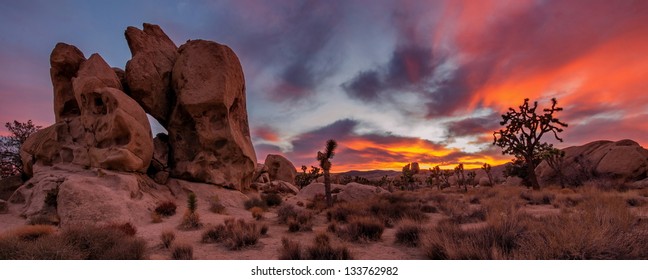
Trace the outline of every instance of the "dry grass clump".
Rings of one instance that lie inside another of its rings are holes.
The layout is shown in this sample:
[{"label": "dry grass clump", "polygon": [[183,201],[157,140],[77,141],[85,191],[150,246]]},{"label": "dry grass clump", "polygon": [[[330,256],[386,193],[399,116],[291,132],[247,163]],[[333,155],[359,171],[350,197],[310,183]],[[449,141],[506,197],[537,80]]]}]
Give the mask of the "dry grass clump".
[{"label": "dry grass clump", "polygon": [[160,237],[162,242],[163,246],[168,249],[171,245],[175,239],[175,233],[172,231],[166,231],[162,232]]},{"label": "dry grass clump", "polygon": [[167,217],[172,216],[176,214],[177,205],[172,201],[163,201],[156,205],[155,212],[156,213],[163,217]]},{"label": "dry grass clump", "polygon": [[447,202],[442,205],[442,212],[447,215],[449,220],[454,223],[459,224],[478,222],[485,221],[487,217],[487,207],[474,206],[465,204],[462,200],[455,200],[455,202]]},{"label": "dry grass clump", "polygon": [[268,208],[268,206],[265,201],[258,197],[254,197],[244,202],[244,207],[247,211],[248,210],[254,207],[258,207],[264,209],[264,210]]},{"label": "dry grass clump", "polygon": [[223,243],[231,250],[239,250],[245,247],[256,244],[261,234],[261,231],[257,229],[257,225],[253,223],[246,223],[243,219],[236,220],[231,218],[224,221],[224,223],[210,228],[205,231],[202,236],[202,243]]},{"label": "dry grass clump", "polygon": [[174,246],[173,245],[171,257],[174,260],[192,260],[193,258],[193,248],[191,245],[185,244],[178,244]]},{"label": "dry grass clump", "polygon": [[376,241],[380,239],[384,230],[384,225],[382,221],[374,217],[354,217],[348,224],[339,226],[336,230],[337,235],[341,238],[350,241],[360,242],[371,241]]},{"label": "dry grass clump", "polygon": [[418,246],[421,238],[421,235],[423,231],[422,227],[418,224],[414,222],[405,222],[399,226],[397,230],[395,235],[396,239],[395,243],[410,247],[414,247]]},{"label": "dry grass clump", "polygon": [[273,193],[268,193],[270,194],[265,194],[261,195],[261,197],[265,204],[269,207],[279,206],[283,202],[282,198],[279,194]]},{"label": "dry grass clump", "polygon": [[181,223],[178,227],[178,229],[183,230],[194,230],[202,228],[203,225],[201,221],[200,222],[200,217],[198,213],[189,211],[186,211],[184,215]]},{"label": "dry grass clump", "polygon": [[349,221],[350,217],[355,216],[361,216],[365,215],[365,210],[362,208],[367,206],[360,204],[341,203],[336,205],[327,211],[327,219],[329,222],[334,221],[345,223]]},{"label": "dry grass clump", "polygon": [[151,222],[154,223],[160,223],[164,220],[162,220],[162,216],[156,212],[152,212],[151,215]]},{"label": "dry grass clump", "polygon": [[559,215],[536,217],[517,211],[513,203],[496,205],[490,208],[486,227],[475,229],[462,229],[459,225],[449,221],[440,223],[424,238],[423,248],[427,257],[433,259],[643,259],[648,258],[648,224],[641,221],[631,213],[624,198],[610,193],[603,192],[598,189],[584,189],[582,193],[582,201],[568,211],[564,211]]},{"label": "dry grass clump", "polygon": [[219,196],[215,195],[210,199],[209,204],[210,202],[210,208],[209,208],[212,213],[223,214],[226,212],[226,208],[225,207],[221,202]]},{"label": "dry grass clump", "polygon": [[312,213],[308,212],[302,212],[297,215],[297,216],[293,218],[289,218],[288,222],[288,228],[289,232],[307,231],[311,231],[313,225],[312,221],[313,217]]},{"label": "dry grass clump", "polygon": [[264,224],[261,226],[260,233],[263,236],[267,235],[269,228],[270,227],[266,224]]},{"label": "dry grass clump", "polygon": [[308,211],[297,210],[294,206],[288,204],[283,206],[282,206],[277,210],[278,222],[281,224],[287,224],[289,232],[308,231],[312,230],[312,221],[313,217],[312,212]]},{"label": "dry grass clump", "polygon": [[282,247],[280,250],[280,254],[279,259],[284,260],[351,260],[352,258],[350,251],[347,247],[341,246],[334,247],[331,243],[330,237],[325,233],[319,233],[314,239],[312,245],[304,249],[299,242],[291,241],[286,238],[282,238]]},{"label": "dry grass clump", "polygon": [[520,198],[526,200],[528,204],[533,205],[551,205],[554,200],[556,196],[552,193],[548,191],[543,191],[539,192],[535,191],[524,191],[520,193]]},{"label": "dry grass clump", "polygon": [[40,238],[45,236],[53,234],[56,230],[56,228],[52,226],[46,225],[27,225],[10,231],[0,236],[0,238],[13,238],[17,239],[21,241],[32,241]]},{"label": "dry grass clump", "polygon": [[418,206],[416,199],[412,199],[410,196],[396,193],[397,194],[387,194],[371,202],[368,207],[368,213],[383,221],[384,225],[388,227],[392,227],[397,222],[403,219],[409,219],[417,221],[422,221],[428,218],[427,217]]},{"label": "dry grass clump", "polygon": [[645,205],[646,204],[646,200],[644,198],[640,197],[630,197],[625,199],[628,206],[633,207],[640,207]]},{"label": "dry grass clump", "polygon": [[23,259],[40,260],[84,259],[93,260],[111,260],[144,259],[146,255],[146,242],[142,239],[128,235],[118,228],[87,226],[81,226],[71,227],[55,233],[53,229],[46,226],[28,226],[28,228],[10,232],[0,237],[0,259],[11,260]]},{"label": "dry grass clump", "polygon": [[59,225],[60,221],[60,217],[58,215],[54,214],[40,214],[33,216],[28,219],[28,224],[31,225],[52,225],[56,226]]},{"label": "dry grass clump", "polygon": [[251,213],[252,217],[256,220],[261,220],[263,217],[264,210],[261,208],[256,206],[249,209],[249,210]]}]

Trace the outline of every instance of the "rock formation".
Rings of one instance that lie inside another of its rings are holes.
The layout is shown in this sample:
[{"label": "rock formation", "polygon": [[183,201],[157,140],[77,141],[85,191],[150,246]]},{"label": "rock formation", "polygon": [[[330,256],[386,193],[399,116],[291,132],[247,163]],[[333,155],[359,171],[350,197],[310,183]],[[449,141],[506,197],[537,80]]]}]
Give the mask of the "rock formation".
[{"label": "rock formation", "polygon": [[[187,191],[206,195],[198,198],[208,201],[217,193],[233,199],[228,204],[239,205],[247,197],[240,192],[222,190],[214,185],[240,190],[248,188],[253,178],[257,160],[250,138],[247,116],[244,76],[239,60],[232,50],[226,46],[203,40],[189,41],[179,49],[158,26],[144,23],[144,31],[129,26],[125,33],[133,58],[127,63],[125,71],[111,67],[96,53],[87,58],[76,47],[62,43],[57,44],[50,57],[56,123],[33,134],[23,144],[20,151],[26,175],[32,178],[14,191],[8,202],[16,205],[22,216],[28,219],[65,224],[89,222],[99,223],[129,220],[142,222],[150,219],[149,212],[158,200],[184,196]],[[157,119],[167,130],[170,135],[160,134],[153,140],[146,112]],[[294,193],[289,184],[285,188]]]},{"label": "rock formation", "polygon": [[[562,170],[568,184],[575,184],[580,183],[574,181],[582,181],[590,179],[594,176],[620,179],[628,181],[634,181],[644,179],[648,176],[648,151],[632,140],[622,140],[617,142],[607,141],[597,141],[589,143],[585,145],[570,147],[563,149],[565,153],[564,162]],[[541,185],[545,185],[557,183],[557,174],[546,162],[542,162],[535,170]]]},{"label": "rock formation", "polygon": [[173,69],[172,84],[177,96],[167,129],[169,133],[171,153],[171,173],[172,177],[193,181],[210,183],[235,189],[244,189],[250,185],[256,164],[256,156],[251,141],[247,116],[244,78],[241,66],[237,57],[229,47],[212,42],[200,40],[192,40],[180,47],[178,57]]},{"label": "rock formation", "polygon": [[170,113],[171,113],[174,96],[171,85],[171,75],[177,55],[177,47],[163,31],[159,26],[151,24],[143,23],[143,31],[134,27],[128,27],[125,32],[125,36],[130,50],[132,54],[132,59],[127,62],[125,72],[125,80],[129,90],[129,94],[152,116],[165,127],[168,122]]},{"label": "rock formation", "polygon": [[[115,73],[98,54],[94,54],[87,60],[79,58],[75,47],[59,43],[52,53],[52,80],[54,88],[55,112],[59,120],[53,125],[37,132],[22,145],[21,154],[26,173],[33,174],[33,164],[50,165],[58,163],[71,163],[87,167],[97,167],[115,170],[144,172],[148,168],[153,152],[150,125],[142,108],[122,91],[121,83]],[[68,65],[71,70],[77,61],[81,61],[75,74],[70,74],[61,70],[66,68],[60,65]],[[60,61],[61,57],[71,57],[72,62]],[[73,75],[70,83],[65,79]],[[66,55],[71,52],[75,55]]]},{"label": "rock formation", "polygon": [[287,182],[294,185],[297,172],[293,164],[287,159],[281,155],[277,155],[269,154],[266,158],[264,164],[268,169],[268,173],[271,180],[279,180]]}]

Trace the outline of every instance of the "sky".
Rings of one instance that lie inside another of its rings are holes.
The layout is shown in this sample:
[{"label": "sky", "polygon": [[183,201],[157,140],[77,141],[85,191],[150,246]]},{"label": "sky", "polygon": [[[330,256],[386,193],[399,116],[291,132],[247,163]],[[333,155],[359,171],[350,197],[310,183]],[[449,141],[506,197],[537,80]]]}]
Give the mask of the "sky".
[{"label": "sky", "polygon": [[[316,165],[316,152],[324,148],[327,139],[336,139],[339,144],[332,171],[386,169],[400,170],[407,162],[420,162],[423,169],[439,165],[451,167],[459,162],[473,168],[485,162],[496,165],[509,161],[511,157],[492,144],[492,132],[500,128],[501,115],[510,107],[519,106],[526,97],[546,108],[554,97],[565,110],[556,116],[569,125],[561,135],[565,142],[546,139],[561,148],[601,140],[631,139],[648,148],[648,1],[608,0],[416,1],[403,0],[311,1],[258,0],[206,1],[27,1],[0,2],[0,122],[31,120],[45,127],[54,123],[52,86],[49,76],[49,54],[57,42],[73,44],[88,56],[98,52],[111,66],[123,68],[131,56],[123,34],[127,26],[141,27],[144,22],[158,24],[178,46],[190,39],[206,39],[229,45],[239,57],[245,73],[250,130],[259,162],[263,162],[267,154],[283,154],[297,166]],[[159,131],[159,125],[152,123],[153,129]]]}]

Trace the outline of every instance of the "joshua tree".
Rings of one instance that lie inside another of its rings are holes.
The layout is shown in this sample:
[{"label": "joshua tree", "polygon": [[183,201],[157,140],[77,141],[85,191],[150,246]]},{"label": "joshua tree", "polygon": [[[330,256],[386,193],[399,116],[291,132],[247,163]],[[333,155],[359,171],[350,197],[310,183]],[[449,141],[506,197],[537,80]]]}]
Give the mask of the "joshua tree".
[{"label": "joshua tree", "polygon": [[485,164],[480,168],[483,170],[484,170],[488,178],[490,186],[494,186],[493,177],[491,171],[491,165],[487,163],[483,163]]},{"label": "joshua tree", "polygon": [[565,183],[563,170],[565,167],[564,159],[565,155],[564,151],[554,148],[550,148],[543,152],[541,156],[554,171],[558,177],[561,188],[565,188]]},{"label": "joshua tree", "polygon": [[301,170],[302,168],[302,173],[297,174],[295,178],[296,184],[301,188],[302,188],[308,185],[313,181],[322,176],[321,169],[317,167],[313,166],[312,165],[310,171],[307,172],[307,167],[303,165],[302,164]]},{"label": "joshua tree", "polygon": [[563,142],[562,138],[557,135],[564,130],[560,127],[567,127],[567,124],[554,117],[554,113],[562,111],[562,107],[557,107],[557,100],[553,97],[551,108],[544,108],[542,112],[536,112],[538,103],[534,102],[532,106],[529,103],[528,97],[517,111],[510,107],[508,112],[502,116],[503,120],[499,123],[506,128],[493,132],[494,140],[493,144],[503,148],[502,154],[510,154],[523,159],[527,170],[529,181],[534,190],[539,190],[540,187],[535,174],[536,162],[542,152],[551,148],[553,146],[545,142],[541,142],[542,137],[547,133],[552,133],[557,140]]},{"label": "joshua tree", "polygon": [[[466,183],[472,187],[475,187],[476,185],[475,179],[476,177],[476,172],[474,171],[468,171],[466,174],[467,180],[466,178]],[[467,189],[466,190],[467,192]]]},{"label": "joshua tree", "polygon": [[417,162],[413,162],[413,163],[405,165],[402,169],[402,178],[404,185],[405,186],[406,186],[411,190],[413,190],[416,181],[414,176],[419,173],[420,169],[420,168]]},{"label": "joshua tree", "polygon": [[23,173],[23,167],[20,155],[20,150],[22,145],[30,135],[39,130],[42,127],[34,125],[30,119],[27,123],[22,123],[15,120],[11,123],[7,122],[4,126],[13,134],[10,136],[0,136],[0,178],[3,178]]},{"label": "joshua tree", "polygon": [[464,173],[464,167],[462,163],[461,163],[457,166],[456,166],[454,170],[457,181],[458,186],[463,186],[465,191],[467,192],[467,188],[466,181]]},{"label": "joshua tree", "polygon": [[324,177],[325,192],[327,207],[332,207],[333,202],[331,192],[331,185],[330,170],[332,165],[330,161],[335,155],[334,151],[337,146],[337,141],[331,139],[326,142],[325,152],[323,153],[318,151],[317,160],[320,161],[320,167],[322,168]]}]

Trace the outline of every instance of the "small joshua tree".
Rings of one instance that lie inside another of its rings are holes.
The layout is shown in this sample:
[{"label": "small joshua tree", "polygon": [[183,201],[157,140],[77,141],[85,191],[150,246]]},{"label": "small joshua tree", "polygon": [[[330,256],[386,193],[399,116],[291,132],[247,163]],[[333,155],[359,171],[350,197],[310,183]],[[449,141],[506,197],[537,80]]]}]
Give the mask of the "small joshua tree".
[{"label": "small joshua tree", "polygon": [[332,198],[331,189],[331,185],[330,170],[332,165],[330,161],[335,155],[335,150],[337,146],[337,142],[333,139],[329,139],[326,143],[325,152],[318,152],[317,156],[317,160],[320,162],[320,166],[323,171],[325,190],[325,195],[326,199],[327,207],[332,207],[333,202]]},{"label": "small joshua tree", "polygon": [[466,192],[467,192],[467,189],[465,176],[464,171],[464,167],[462,163],[460,163],[460,164],[456,166],[454,170],[457,181],[458,186],[463,186]]},{"label": "small joshua tree", "polygon": [[307,167],[303,165],[302,164],[301,170],[302,168],[302,173],[297,174],[295,178],[296,184],[301,188],[302,188],[308,185],[313,181],[322,176],[322,173],[320,168],[313,166],[312,165],[310,171],[307,172]]},{"label": "small joshua tree", "polygon": [[408,187],[411,190],[413,190],[416,181],[414,176],[419,173],[420,169],[420,168],[417,162],[413,162],[404,166],[402,169],[402,176],[401,176],[403,183],[403,185]]},{"label": "small joshua tree", "polygon": [[552,133],[557,140],[561,142],[564,141],[557,134],[563,131],[562,127],[567,127],[567,124],[562,122],[554,116],[554,113],[562,111],[562,107],[557,107],[557,100],[553,97],[551,107],[543,109],[542,112],[537,112],[538,108],[538,103],[529,104],[528,97],[520,107],[518,111],[510,107],[508,112],[502,116],[503,120],[499,123],[506,128],[493,132],[494,141],[493,144],[503,148],[502,154],[510,154],[523,159],[526,166],[529,181],[534,190],[539,190],[540,187],[535,174],[536,162],[542,152],[552,148],[552,145],[545,142],[541,142],[542,137],[548,133]]},{"label": "small joshua tree", "polygon": [[493,176],[492,175],[491,168],[492,168],[490,164],[486,163],[484,163],[484,164],[481,168],[486,174],[488,178],[490,186],[494,186]]},{"label": "small joshua tree", "polygon": [[553,148],[549,148],[542,153],[541,156],[547,163],[554,172],[556,172],[557,177],[558,177],[561,188],[565,188],[565,180],[563,170],[565,167],[564,156],[565,158],[565,152],[559,149]]},{"label": "small joshua tree", "polygon": [[[466,174],[467,180],[466,178],[466,183],[472,187],[475,187],[476,184],[475,180],[476,176],[476,172],[474,171],[468,171]],[[466,190],[467,192],[467,189]]]}]

